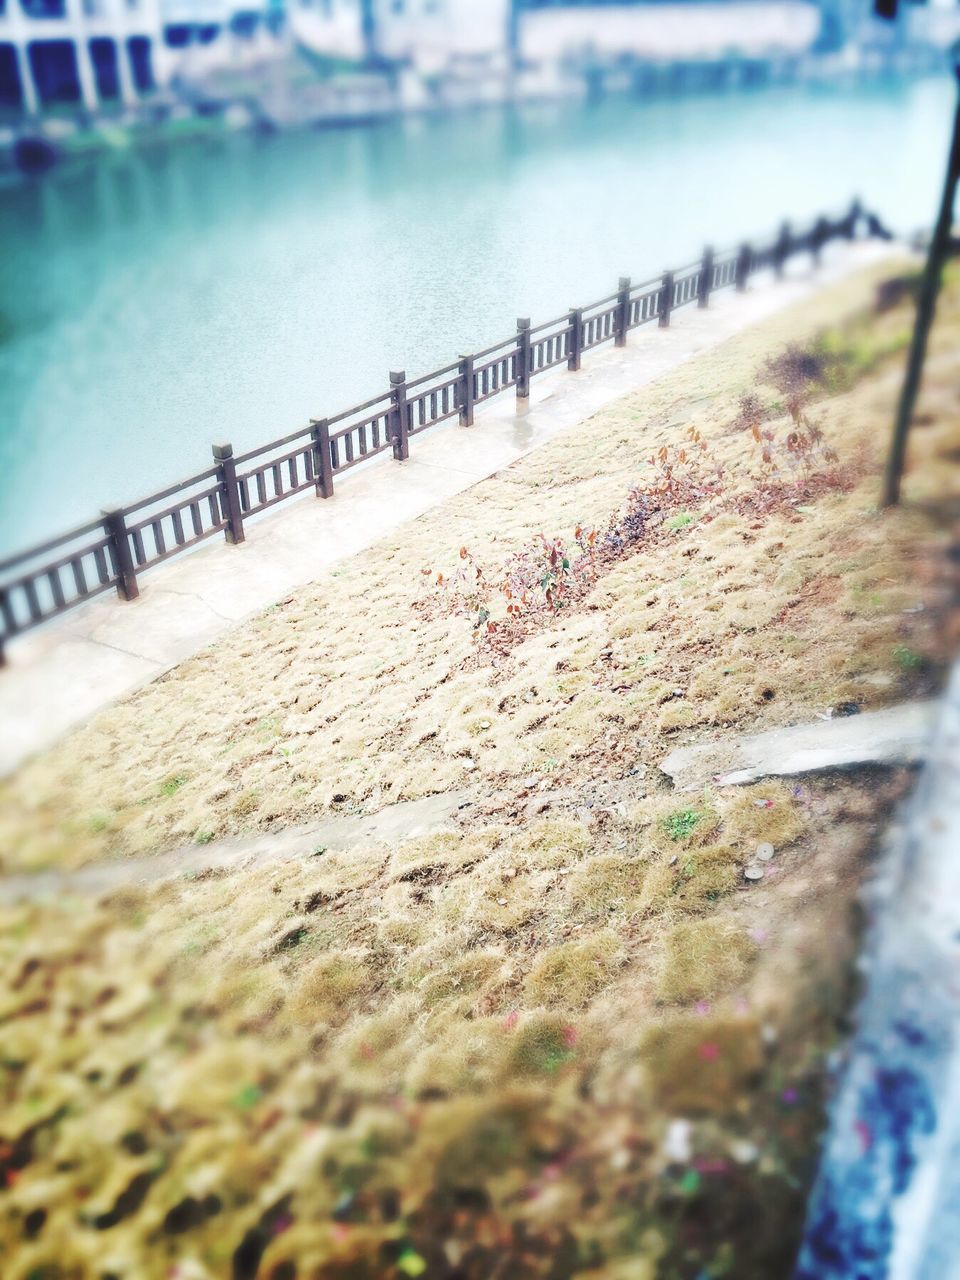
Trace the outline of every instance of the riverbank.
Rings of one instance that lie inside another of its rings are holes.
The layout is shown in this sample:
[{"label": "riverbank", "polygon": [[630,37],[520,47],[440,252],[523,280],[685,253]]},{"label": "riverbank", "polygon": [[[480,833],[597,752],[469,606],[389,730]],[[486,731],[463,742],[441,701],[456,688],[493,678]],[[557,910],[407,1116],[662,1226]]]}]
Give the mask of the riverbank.
[{"label": "riverbank", "polygon": [[[0,777],[118,698],[151,681],[245,619],[411,520],[568,431],[590,431],[590,416],[625,393],[633,392],[766,318],[778,318],[793,305],[870,264],[898,259],[903,251],[875,242],[829,246],[819,270],[802,257],[789,266],[784,280],[757,279],[747,292],[716,292],[708,309],[678,310],[668,330],[642,330],[631,335],[626,346],[595,352],[575,376],[562,369],[533,381],[528,407],[518,414],[513,399],[479,406],[472,431],[450,424],[417,439],[411,458],[399,468],[385,458],[338,482],[335,500],[318,502],[311,496],[248,526],[242,547],[210,543],[160,568],[144,580],[142,594],[135,602],[119,602],[112,594],[92,602],[36,634],[16,638],[8,644],[10,668],[0,682],[0,715],[8,729],[0,750]],[[66,686],[73,691],[67,702],[57,695]]]},{"label": "riverbank", "polygon": [[21,770],[3,789],[5,870],[74,866],[258,832],[466,788],[455,818],[430,836],[362,840],[111,893],[3,908],[7,1206],[0,1237],[13,1280],[49,1264],[135,1276],[171,1267],[201,1276],[487,1276],[680,1280],[703,1273],[769,1280],[789,1275],[817,1150],[822,1103],[853,987],[854,902],[887,813],[910,779],[894,771],[671,793],[657,769],[668,749],[733,733],[882,706],[936,691],[955,639],[944,527],[956,474],[959,288],[951,278],[935,333],[901,510],[877,513],[878,474],[911,316],[907,303],[874,314],[875,267],[706,352],[591,418],[589,433],[566,433],[302,587]]},{"label": "riverbank", "polygon": [[928,78],[942,78],[946,65],[942,49],[920,45],[888,50],[867,49],[830,54],[710,61],[634,61],[621,59],[491,72],[452,71],[427,77],[402,67],[375,70],[327,65],[293,44],[285,55],[240,73],[225,69],[147,96],[138,106],[106,106],[94,113],[57,104],[30,118],[10,109],[0,112],[0,176],[39,175],[56,166],[119,150],[210,140],[234,132],[271,133],[288,130],[369,126],[404,117],[444,115],[458,111],[518,109],[542,104],[623,97],[652,102],[790,87],[853,90]]}]

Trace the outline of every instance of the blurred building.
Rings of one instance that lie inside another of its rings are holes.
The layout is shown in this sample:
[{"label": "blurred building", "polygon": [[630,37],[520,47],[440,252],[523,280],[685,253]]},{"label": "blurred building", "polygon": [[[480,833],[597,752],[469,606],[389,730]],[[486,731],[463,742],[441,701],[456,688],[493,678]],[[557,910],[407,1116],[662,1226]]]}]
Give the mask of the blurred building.
[{"label": "blurred building", "polygon": [[77,108],[93,113],[109,106],[135,106],[188,71],[192,74],[223,65],[243,65],[258,61],[275,49],[284,11],[271,0],[0,0],[0,106],[36,113],[46,108]]},{"label": "blurred building", "polygon": [[516,26],[519,57],[526,63],[623,60],[666,61],[720,60],[724,58],[778,56],[808,52],[817,39],[821,22],[819,5],[803,0],[731,0],[727,3],[560,3],[529,1],[520,4],[520,16]]},{"label": "blurred building", "polygon": [[290,22],[295,35],[314,51],[335,58],[363,60],[368,63],[403,63],[429,76],[462,61],[505,62],[509,48],[513,0],[363,0],[290,0]]},{"label": "blurred building", "polygon": [[[308,53],[315,69],[349,82],[341,92],[359,99],[347,113],[361,116],[382,99],[382,110],[431,108],[568,90],[573,78],[605,89],[623,83],[642,89],[648,72],[674,74],[680,86],[709,74],[731,82],[765,75],[767,67],[786,77],[811,62],[825,68],[875,64],[897,67],[900,52],[943,48],[960,34],[960,0],[879,0],[894,16],[879,17],[871,0],[351,0],[0,0],[0,105],[32,113],[65,105],[92,113],[115,104],[132,106],[165,88],[179,89],[185,98],[202,97],[205,78],[226,68],[245,70],[286,55],[293,44]],[[287,98],[309,96],[309,86],[291,74]],[[283,117],[294,119],[298,108],[293,103]],[[244,95],[259,95],[253,81]]]},{"label": "blurred building", "polygon": [[154,88],[153,54],[160,30],[158,0],[0,0],[0,100],[6,106],[21,106],[32,113],[44,106],[59,103],[76,103],[92,110],[105,101],[133,102]]}]

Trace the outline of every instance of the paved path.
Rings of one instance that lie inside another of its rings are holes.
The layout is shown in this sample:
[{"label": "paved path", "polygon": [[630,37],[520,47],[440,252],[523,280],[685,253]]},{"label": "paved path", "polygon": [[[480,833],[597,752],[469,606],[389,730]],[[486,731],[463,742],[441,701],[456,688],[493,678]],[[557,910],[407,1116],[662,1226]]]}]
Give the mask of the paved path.
[{"label": "paved path", "polygon": [[912,702],[852,716],[772,729],[738,737],[717,735],[715,740],[676,749],[663,759],[659,768],[671,777],[678,791],[695,791],[714,783],[721,786],[748,783],[770,776],[781,777],[874,764],[888,766],[914,764],[923,761],[939,702],[932,699]]},{"label": "paved path", "polygon": [[758,282],[742,295],[728,290],[713,297],[709,310],[683,308],[666,331],[650,328],[630,335],[627,347],[591,353],[577,375],[562,371],[534,380],[529,408],[518,417],[510,393],[480,407],[471,431],[450,424],[415,438],[408,463],[379,459],[338,482],[336,496],[327,502],[306,496],[247,526],[247,540],[240,548],[212,542],[143,576],[140,599],[130,604],[105,596],[9,644],[9,668],[0,673],[0,777],[99,710],[150,681],[205,646],[235,624],[314,579],[327,567],[368,547],[393,530],[512,463],[621,397],[642,387],[673,368],[793,304],[819,288],[892,253],[888,245],[866,242],[830,247],[818,272],[799,263],[783,282]]},{"label": "paved path", "polygon": [[247,836],[232,837],[206,845],[191,844],[160,854],[101,862],[72,871],[48,870],[0,876],[0,903],[50,900],[61,903],[65,896],[101,895],[120,888],[155,882],[170,877],[190,877],[216,868],[233,870],[246,866],[306,859],[328,850],[340,851],[361,844],[395,845],[399,841],[422,837],[451,826],[460,811],[472,803],[468,789],[460,789],[392,805],[370,815],[336,815],[306,826]]}]

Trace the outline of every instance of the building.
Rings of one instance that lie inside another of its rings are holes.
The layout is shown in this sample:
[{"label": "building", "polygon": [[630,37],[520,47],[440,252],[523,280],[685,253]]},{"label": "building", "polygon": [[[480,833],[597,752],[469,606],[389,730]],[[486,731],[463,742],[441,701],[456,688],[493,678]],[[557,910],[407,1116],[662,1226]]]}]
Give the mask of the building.
[{"label": "building", "polygon": [[775,58],[806,53],[816,41],[821,23],[819,6],[800,0],[731,0],[727,3],[662,2],[658,3],[548,3],[526,0],[517,24],[518,55],[528,65],[624,60],[666,62],[717,61],[732,58]]},{"label": "building", "polygon": [[114,107],[133,107],[154,96],[155,91],[181,79],[227,66],[250,66],[280,52],[284,13],[275,0],[0,0],[0,108],[19,110],[29,115],[66,105],[91,113]]},{"label": "building", "polygon": [[159,0],[0,0],[0,105],[34,114],[45,107],[73,103],[92,112],[107,103],[135,104],[155,89],[153,56],[160,34]]},{"label": "building", "polygon": [[375,63],[404,64],[426,75],[441,73],[459,64],[471,63],[493,68],[507,59],[513,0],[290,0],[289,13],[291,28],[297,39],[313,52],[327,57]]}]

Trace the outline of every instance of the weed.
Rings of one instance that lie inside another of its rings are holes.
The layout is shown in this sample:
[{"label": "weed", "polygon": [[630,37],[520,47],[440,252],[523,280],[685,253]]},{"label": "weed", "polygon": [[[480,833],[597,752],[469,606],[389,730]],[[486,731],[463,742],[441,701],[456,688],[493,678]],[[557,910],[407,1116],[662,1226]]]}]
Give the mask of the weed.
[{"label": "weed", "polygon": [[693,809],[685,809],[669,815],[662,820],[663,828],[672,840],[679,841],[689,837],[703,816],[700,811]]},{"label": "weed", "polygon": [[688,512],[681,512],[667,520],[667,527],[675,531],[679,530],[688,526],[696,521],[696,516]]},{"label": "weed", "polygon": [[894,646],[892,653],[893,659],[902,672],[915,672],[923,666],[923,656],[908,646],[902,643]]},{"label": "weed", "polygon": [[214,838],[214,833],[208,830],[203,829],[199,829],[195,832],[194,839],[195,843],[202,845],[205,845],[211,842]]},{"label": "weed", "polygon": [[187,783],[188,778],[182,775],[178,775],[169,778],[162,783],[160,787],[160,793],[164,796],[168,797],[172,796],[182,787]]}]

